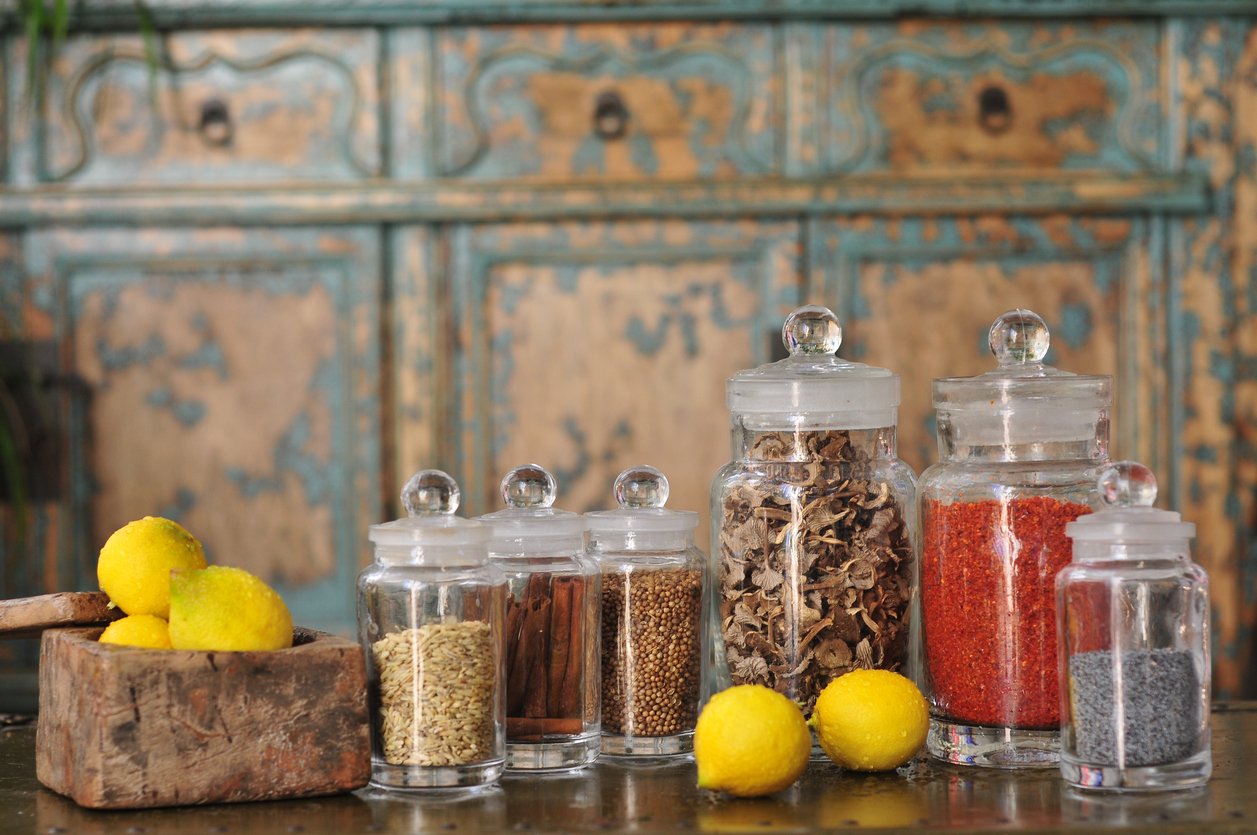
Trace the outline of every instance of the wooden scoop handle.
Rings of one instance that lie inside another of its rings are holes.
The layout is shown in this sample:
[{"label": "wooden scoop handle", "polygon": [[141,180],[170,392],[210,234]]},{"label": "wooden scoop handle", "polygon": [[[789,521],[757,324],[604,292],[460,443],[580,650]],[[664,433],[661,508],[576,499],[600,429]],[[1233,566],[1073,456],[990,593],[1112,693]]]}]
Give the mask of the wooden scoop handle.
[{"label": "wooden scoop handle", "polygon": [[26,598],[0,600],[0,638],[21,638],[38,636],[44,629],[61,627],[101,625],[122,617],[123,613],[118,609],[108,609],[109,597],[102,592],[62,592]]}]

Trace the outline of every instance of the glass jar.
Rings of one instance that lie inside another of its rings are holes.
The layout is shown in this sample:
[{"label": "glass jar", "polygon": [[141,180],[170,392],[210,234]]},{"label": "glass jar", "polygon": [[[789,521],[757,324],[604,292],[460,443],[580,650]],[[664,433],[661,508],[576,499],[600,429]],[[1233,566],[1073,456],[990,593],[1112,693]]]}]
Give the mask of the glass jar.
[{"label": "glass jar", "polygon": [[712,649],[705,654],[714,691],[735,684],[760,683],[785,694],[810,715],[817,696],[832,679],[857,668],[877,668],[910,673],[910,608],[914,593],[915,477],[895,453],[899,378],[888,370],[837,358],[842,333],[837,318],[825,307],[807,306],[792,312],[783,326],[783,340],[790,355],[786,359],[737,373],[727,381],[734,459],[716,474],[712,489],[712,552],[709,576]]},{"label": "glass jar", "polygon": [[505,576],[487,560],[488,526],[454,516],[461,495],[455,481],[439,469],[416,472],[401,492],[407,518],[371,526],[369,536],[375,547],[375,562],[359,575],[357,583],[357,618],[369,676],[369,697],[373,762],[372,785],[389,790],[479,786],[498,780],[504,765],[504,702],[501,685],[503,659],[502,631],[506,589]]},{"label": "glass jar", "polygon": [[601,638],[602,754],[613,756],[636,757],[678,757],[690,753],[701,693],[704,573],[706,558],[693,542],[698,513],[665,509],[670,485],[661,471],[645,465],[625,469],[616,479],[613,490],[619,509],[586,513],[590,552],[598,561],[602,575]]},{"label": "glass jar", "polygon": [[507,508],[479,517],[491,527],[490,560],[505,573],[509,586],[506,607],[506,768],[511,770],[560,771],[584,767],[597,759],[600,743],[599,655],[598,638],[599,577],[596,564],[586,554],[582,516],[552,507],[557,493],[555,478],[544,468],[533,463],[513,468],[501,481],[501,492]]},{"label": "glass jar", "polygon": [[1189,543],[1196,526],[1182,521],[1178,513],[1153,508],[1158,486],[1150,469],[1126,460],[1105,469],[1098,480],[1099,493],[1106,507],[1067,526],[1073,545],[1073,561],[1057,578],[1061,736],[1060,769],[1065,780],[1078,787],[1105,789],[1181,789],[1205,784],[1211,772],[1210,711],[1209,598],[1207,573],[1190,559]]},{"label": "glass jar", "polygon": [[935,757],[953,763],[1002,767],[1049,766],[1058,762],[1059,722],[1054,595],[1055,575],[1069,562],[1071,550],[1064,526],[1089,511],[1098,467],[1107,460],[1111,378],[1071,374],[1042,364],[1051,339],[1044,321],[1031,311],[1014,310],[997,317],[987,337],[999,368],[974,377],[936,379],[933,388],[940,461],[923,472],[920,483],[922,538],[920,587],[925,680],[932,718],[926,747]]}]

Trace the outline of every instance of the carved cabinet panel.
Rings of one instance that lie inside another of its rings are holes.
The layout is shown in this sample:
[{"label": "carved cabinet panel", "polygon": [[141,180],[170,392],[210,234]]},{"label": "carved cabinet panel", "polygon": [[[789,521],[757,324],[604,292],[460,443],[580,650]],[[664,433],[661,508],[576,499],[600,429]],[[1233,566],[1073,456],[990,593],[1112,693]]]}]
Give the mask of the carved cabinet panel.
[{"label": "carved cabinet panel", "polygon": [[246,182],[290,180],[354,181],[380,173],[379,131],[378,37],[373,30],[214,30],[176,33],[162,38],[160,60],[149,57],[140,35],[71,37],[58,49],[47,87],[33,159],[23,160],[22,177],[29,181],[85,185]]},{"label": "carved cabinet panel", "polygon": [[652,463],[665,471],[672,483],[670,506],[705,513],[711,477],[731,454],[723,382],[737,370],[768,361],[783,318],[803,297],[798,224],[749,220],[732,222],[642,221],[466,226],[451,229],[449,277],[453,384],[447,423],[470,512],[499,507],[498,482],[510,467],[532,460],[551,468],[559,481],[562,507],[579,510],[612,507],[611,485],[619,470],[634,463]]},{"label": "carved cabinet panel", "polygon": [[203,541],[209,561],[246,568],[276,585],[301,624],[350,631],[354,622],[353,579],[366,552],[364,527],[379,519],[379,337],[381,266],[377,230],[350,229],[256,230],[209,228],[195,230],[121,229],[33,231],[26,240],[26,301],[32,330],[45,332],[59,343],[63,376],[74,380],[80,392],[64,417],[67,457],[60,525],[43,540],[48,589],[95,588],[95,555],[111,531],[146,514],[176,518]]},{"label": "carved cabinet panel", "polygon": [[723,24],[655,23],[635,24],[453,28],[438,33],[436,65],[440,73],[435,113],[438,174],[474,178],[571,178],[656,179],[712,178],[777,171],[775,113],[780,104],[773,32],[769,26]]},{"label": "carved cabinet panel", "polygon": [[1171,425],[1166,373],[1167,291],[1149,221],[1133,218],[1016,217],[992,215],[961,218],[886,218],[862,215],[815,223],[811,257],[827,298],[845,323],[842,356],[894,369],[903,380],[898,439],[900,454],[918,473],[938,459],[930,384],[936,377],[976,375],[995,367],[986,342],[988,326],[1001,312],[1021,306],[1043,314],[1053,334],[1047,362],[1072,372],[1114,375],[1115,402],[1112,417],[1113,453],[1149,462],[1170,483],[1167,430]]},{"label": "carved cabinet panel", "polygon": [[1137,171],[1160,167],[1167,146],[1161,126],[1165,113],[1161,31],[1155,21],[1090,20],[981,22],[915,19],[898,23],[799,25],[789,28],[787,54],[792,97],[788,119],[788,155],[792,170],[826,172],[980,173],[994,170]]}]

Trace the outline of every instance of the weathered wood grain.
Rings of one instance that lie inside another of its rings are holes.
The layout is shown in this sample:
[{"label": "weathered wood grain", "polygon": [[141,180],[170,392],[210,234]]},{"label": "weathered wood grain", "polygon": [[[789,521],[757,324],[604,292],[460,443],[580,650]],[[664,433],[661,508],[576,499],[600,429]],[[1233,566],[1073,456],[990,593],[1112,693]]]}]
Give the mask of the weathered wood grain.
[{"label": "weathered wood grain", "polygon": [[145,650],[98,644],[99,629],[48,630],[44,636],[40,669],[40,706],[36,745],[36,773],[42,784],[90,808],[115,809],[261,800],[333,794],[365,786],[370,774],[370,753],[364,660],[356,642],[298,629],[292,649],[269,652],[206,652]]},{"label": "weathered wood grain", "polygon": [[0,638],[19,638],[36,636],[47,629],[71,626],[89,626],[106,623],[124,616],[120,609],[110,608],[108,596],[102,592],[60,592],[51,594],[25,598],[0,600]]}]

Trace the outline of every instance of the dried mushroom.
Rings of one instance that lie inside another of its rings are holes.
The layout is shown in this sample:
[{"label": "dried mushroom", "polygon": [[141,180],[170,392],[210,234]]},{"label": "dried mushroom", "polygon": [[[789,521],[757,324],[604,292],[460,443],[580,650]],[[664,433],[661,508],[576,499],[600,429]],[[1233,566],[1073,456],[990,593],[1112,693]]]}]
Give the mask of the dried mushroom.
[{"label": "dried mushroom", "polygon": [[859,667],[899,670],[907,660],[912,551],[909,529],[889,484],[874,477],[868,456],[851,444],[847,431],[827,430],[799,434],[770,432],[757,435],[748,457],[756,463],[725,493],[720,548],[719,606],[725,651],[733,684],[761,683],[795,699],[809,715],[818,695],[833,678]]}]

